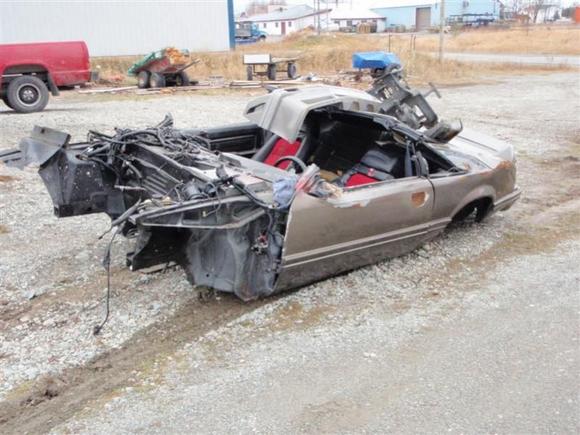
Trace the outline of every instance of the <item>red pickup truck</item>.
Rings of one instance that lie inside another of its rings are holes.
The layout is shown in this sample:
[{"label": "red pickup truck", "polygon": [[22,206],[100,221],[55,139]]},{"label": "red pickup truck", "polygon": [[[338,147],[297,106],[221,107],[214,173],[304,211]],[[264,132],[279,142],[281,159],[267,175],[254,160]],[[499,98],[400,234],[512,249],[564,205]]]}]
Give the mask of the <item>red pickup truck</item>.
[{"label": "red pickup truck", "polygon": [[59,87],[72,86],[87,83],[90,79],[89,53],[86,44],[80,40],[69,42],[53,42],[12,44],[0,45],[0,97],[7,106],[18,112],[26,113],[44,110],[48,102],[49,91],[54,95],[58,95]]}]

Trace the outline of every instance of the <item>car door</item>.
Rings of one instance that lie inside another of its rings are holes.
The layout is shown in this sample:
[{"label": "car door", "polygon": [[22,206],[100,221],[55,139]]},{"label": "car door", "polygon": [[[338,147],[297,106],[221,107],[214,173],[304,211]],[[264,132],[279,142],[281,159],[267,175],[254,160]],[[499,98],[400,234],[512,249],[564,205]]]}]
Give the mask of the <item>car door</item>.
[{"label": "car door", "polygon": [[409,177],[343,189],[336,198],[318,198],[301,191],[296,197],[290,210],[286,233],[280,273],[277,286],[279,290],[299,286],[325,277],[408,252],[435,235],[441,228],[431,223],[431,217],[434,197],[432,185],[427,178]]}]

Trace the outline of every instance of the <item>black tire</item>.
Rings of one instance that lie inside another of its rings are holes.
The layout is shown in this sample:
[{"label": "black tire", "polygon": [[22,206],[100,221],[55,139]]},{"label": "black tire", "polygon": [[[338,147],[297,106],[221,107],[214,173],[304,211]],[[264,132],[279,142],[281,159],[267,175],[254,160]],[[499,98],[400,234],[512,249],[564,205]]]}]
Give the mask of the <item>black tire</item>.
[{"label": "black tire", "polygon": [[259,42],[264,42],[266,41],[266,37],[265,35],[261,35],[259,38]]},{"label": "black tire", "polygon": [[296,79],[298,77],[296,64],[292,63],[289,63],[287,68],[287,72],[288,78],[292,79]]},{"label": "black tire", "polygon": [[275,64],[270,64],[267,69],[267,76],[269,80],[274,81],[276,80],[277,69],[277,65]]},{"label": "black tire", "polygon": [[175,79],[176,85],[177,86],[189,86],[190,84],[190,80],[186,72],[182,71],[177,74]]},{"label": "black tire", "polygon": [[152,73],[150,79],[150,86],[153,88],[162,88],[166,86],[166,81],[164,75],[159,73]]},{"label": "black tire", "polygon": [[8,87],[6,96],[10,107],[17,112],[22,113],[28,113],[42,111],[47,105],[49,97],[49,92],[44,82],[36,76],[20,76],[11,81]]},{"label": "black tire", "polygon": [[2,100],[5,105],[11,109],[13,109],[13,108],[7,98],[7,96],[4,96],[0,98],[2,99]]},{"label": "black tire", "polygon": [[143,70],[138,73],[137,78],[137,84],[138,88],[143,89],[149,88],[150,86],[150,73],[147,71]]},{"label": "black tire", "polygon": [[249,65],[248,65],[246,69],[246,74],[248,82],[253,80],[253,67]]}]

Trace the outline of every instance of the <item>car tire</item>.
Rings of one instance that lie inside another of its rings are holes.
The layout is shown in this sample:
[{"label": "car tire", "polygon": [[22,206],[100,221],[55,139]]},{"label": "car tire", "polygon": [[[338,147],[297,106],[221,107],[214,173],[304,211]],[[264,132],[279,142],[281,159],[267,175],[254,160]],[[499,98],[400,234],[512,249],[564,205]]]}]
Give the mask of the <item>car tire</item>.
[{"label": "car tire", "polygon": [[138,73],[137,80],[137,84],[138,88],[143,89],[149,88],[150,86],[150,73],[147,71],[141,71]]},{"label": "car tire", "polygon": [[276,80],[277,69],[277,65],[275,64],[270,64],[267,69],[267,76],[269,80],[274,81]]},{"label": "car tire", "polygon": [[3,96],[2,98],[1,96],[1,99],[5,105],[11,109],[13,109],[13,108],[7,98],[7,96]]},{"label": "car tire", "polygon": [[190,80],[186,72],[184,70],[176,75],[176,86],[189,86],[190,84]]},{"label": "car tire", "polygon": [[298,77],[296,64],[292,63],[291,63],[289,64],[288,65],[287,72],[288,78],[292,79],[296,79]]},{"label": "car tire", "polygon": [[18,113],[28,113],[42,111],[47,105],[49,97],[49,92],[44,82],[36,76],[20,76],[11,81],[8,87],[6,96],[8,103],[6,104]]},{"label": "car tire", "polygon": [[266,41],[266,37],[265,35],[261,35],[259,38],[259,42],[264,42]]},{"label": "car tire", "polygon": [[253,79],[253,70],[252,66],[247,66],[246,71],[246,76],[248,81],[252,81]]},{"label": "car tire", "polygon": [[155,72],[151,74],[150,81],[150,86],[153,88],[163,88],[166,86],[166,82],[165,78],[163,74],[157,73],[156,74]]}]

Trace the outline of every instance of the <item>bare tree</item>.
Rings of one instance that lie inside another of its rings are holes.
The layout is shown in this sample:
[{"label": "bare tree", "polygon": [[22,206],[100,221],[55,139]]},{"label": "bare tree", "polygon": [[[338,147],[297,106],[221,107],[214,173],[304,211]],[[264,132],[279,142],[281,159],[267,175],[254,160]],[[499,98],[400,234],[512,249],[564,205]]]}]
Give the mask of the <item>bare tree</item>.
[{"label": "bare tree", "polygon": [[247,16],[250,16],[265,13],[267,12],[267,1],[265,0],[253,0],[246,5],[245,11]]},{"label": "bare tree", "polygon": [[268,13],[269,10],[269,6],[281,6],[279,7],[287,6],[286,0],[253,0],[246,5],[245,11],[247,16],[250,16],[260,14]]},{"label": "bare tree", "polygon": [[532,23],[535,23],[538,17],[538,15],[540,11],[544,6],[546,2],[545,0],[531,0],[530,3],[529,8],[531,16],[531,19]]}]

